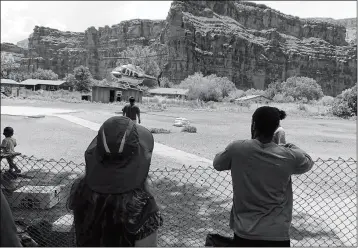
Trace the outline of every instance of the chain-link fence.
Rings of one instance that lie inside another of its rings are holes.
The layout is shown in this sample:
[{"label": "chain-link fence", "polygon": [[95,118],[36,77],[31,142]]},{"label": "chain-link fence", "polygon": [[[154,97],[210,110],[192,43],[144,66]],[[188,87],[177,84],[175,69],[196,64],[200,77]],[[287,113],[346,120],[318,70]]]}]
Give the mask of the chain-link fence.
[{"label": "chain-link fence", "polygon": [[[230,209],[232,205],[232,193],[231,176],[229,172],[218,172],[211,168],[195,167],[183,167],[179,169],[160,169],[149,171],[149,183],[162,212],[164,223],[159,232],[159,246],[204,246],[206,235],[210,233],[217,233],[227,236],[233,236],[232,232],[229,228]],[[317,160],[313,169],[305,174],[292,177],[294,197],[294,206],[291,233],[291,246],[356,246],[356,174],[356,159],[340,159]],[[7,172],[8,166],[6,160],[2,160],[2,187],[7,196],[17,223],[24,225],[29,236],[41,246],[75,246],[74,238],[73,217],[66,207],[66,202],[72,182],[80,175],[84,173],[84,166],[63,160],[57,161],[40,160],[33,157],[19,156],[14,161],[22,171],[21,177],[9,179],[13,174]]]}]

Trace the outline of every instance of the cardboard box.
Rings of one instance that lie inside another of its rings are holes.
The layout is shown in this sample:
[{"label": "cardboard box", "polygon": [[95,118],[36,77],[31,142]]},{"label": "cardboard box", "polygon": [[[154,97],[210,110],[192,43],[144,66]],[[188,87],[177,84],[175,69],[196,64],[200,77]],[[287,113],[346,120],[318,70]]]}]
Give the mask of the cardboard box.
[{"label": "cardboard box", "polygon": [[12,197],[12,201],[11,206],[17,208],[27,208],[44,209],[48,209],[54,207],[60,201],[60,197],[61,187],[59,186],[33,186],[27,185],[29,186],[24,186],[14,191]]}]

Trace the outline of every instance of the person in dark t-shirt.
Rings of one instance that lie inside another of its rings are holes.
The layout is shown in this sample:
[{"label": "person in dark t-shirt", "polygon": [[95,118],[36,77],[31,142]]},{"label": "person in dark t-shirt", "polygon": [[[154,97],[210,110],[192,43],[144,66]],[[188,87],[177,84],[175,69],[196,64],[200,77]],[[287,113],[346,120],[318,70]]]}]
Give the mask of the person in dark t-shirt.
[{"label": "person in dark t-shirt", "polygon": [[136,122],[137,118],[137,114],[138,116],[138,122],[140,125],[141,121],[140,116],[140,111],[139,107],[135,105],[135,101],[134,97],[130,97],[129,100],[130,104],[128,104],[122,109],[123,113],[123,116],[125,116],[129,118],[133,121]]}]

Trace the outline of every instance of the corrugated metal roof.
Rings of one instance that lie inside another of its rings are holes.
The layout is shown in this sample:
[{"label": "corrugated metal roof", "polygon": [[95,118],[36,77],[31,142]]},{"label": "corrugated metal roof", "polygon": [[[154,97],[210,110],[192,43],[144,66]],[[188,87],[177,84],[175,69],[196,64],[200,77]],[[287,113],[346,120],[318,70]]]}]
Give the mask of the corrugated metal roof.
[{"label": "corrugated metal roof", "polygon": [[9,79],[1,79],[1,84],[9,84],[18,85],[21,84],[13,80]]},{"label": "corrugated metal roof", "polygon": [[186,95],[188,91],[188,89],[169,88],[155,88],[157,89],[152,89],[148,91],[148,93],[153,94],[160,94],[177,95]]},{"label": "corrugated metal roof", "polygon": [[28,79],[26,80],[21,82],[20,84],[25,85],[33,85],[31,86],[38,85],[51,85],[58,86],[63,84],[67,81],[59,80],[58,81],[52,80],[48,80],[32,79]]},{"label": "corrugated metal roof", "polygon": [[123,87],[119,86],[103,85],[95,85],[97,86],[92,86],[92,89],[99,88],[117,89],[126,90],[133,90],[142,91],[141,89],[131,88]]},{"label": "corrugated metal roof", "polygon": [[237,101],[241,101],[250,100],[256,98],[262,97],[267,99],[270,100],[272,100],[264,96],[260,95],[250,95],[248,96],[242,97],[234,100]]}]

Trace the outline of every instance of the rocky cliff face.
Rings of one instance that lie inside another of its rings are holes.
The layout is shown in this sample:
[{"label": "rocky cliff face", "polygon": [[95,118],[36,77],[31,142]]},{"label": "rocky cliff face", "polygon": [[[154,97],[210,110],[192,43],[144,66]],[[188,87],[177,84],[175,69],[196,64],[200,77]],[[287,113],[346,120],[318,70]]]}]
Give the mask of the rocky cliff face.
[{"label": "rocky cliff face", "polygon": [[179,82],[198,70],[206,74],[214,73],[220,76],[226,76],[234,82],[238,88],[252,88],[264,89],[270,83],[277,80],[284,80],[291,76],[299,75],[315,78],[327,95],[337,95],[344,89],[353,85],[357,82],[357,70],[356,47],[345,42],[346,32],[345,27],[325,22],[310,20],[304,20],[283,14],[265,6],[247,2],[221,1],[174,1],[167,17],[167,25],[163,35],[169,48],[169,63],[163,75],[176,82]]},{"label": "rocky cliff face", "polygon": [[[41,67],[52,70],[62,77],[69,73],[71,73],[76,66],[83,65],[88,66],[95,78],[102,79],[111,68],[115,67],[116,59],[104,59],[104,57],[115,57],[129,45],[139,45],[144,46],[152,44],[159,35],[164,26],[165,21],[137,20],[125,21],[111,27],[107,26],[97,29],[93,27],[88,28],[85,32],[64,32],[54,29],[36,26],[29,39],[28,47],[29,47],[28,59],[24,60],[23,64],[29,66],[37,64]],[[32,57],[36,58],[40,57],[44,59],[39,63]],[[32,67],[36,69],[37,65]]]},{"label": "rocky cliff face", "polygon": [[30,71],[40,68],[50,69],[63,77],[77,66],[82,65],[88,66],[96,79],[103,79],[109,70],[115,67],[116,59],[107,57],[115,57],[128,46],[133,45],[150,46],[162,53],[168,53],[168,62],[163,72],[164,76],[177,83],[194,73],[200,71],[206,75],[212,73],[230,78],[240,89],[254,88],[263,89],[270,83],[277,80],[284,80],[291,76],[305,76],[314,78],[321,84],[325,94],[335,95],[357,83],[357,68],[356,43],[352,41],[355,34],[354,23],[349,20],[313,19],[302,19],[284,14],[260,4],[237,1],[173,1],[166,21],[138,20],[125,21],[111,27],[107,26],[98,29],[91,27],[84,32],[66,32],[44,27],[35,27],[28,40],[28,49],[24,49],[26,44],[19,44],[24,48],[2,44],[1,50],[23,54],[22,65]]}]

